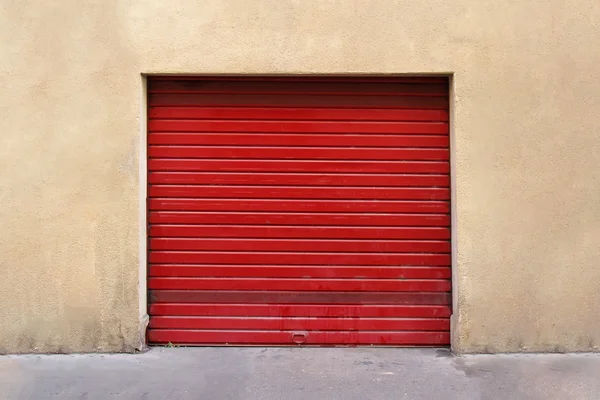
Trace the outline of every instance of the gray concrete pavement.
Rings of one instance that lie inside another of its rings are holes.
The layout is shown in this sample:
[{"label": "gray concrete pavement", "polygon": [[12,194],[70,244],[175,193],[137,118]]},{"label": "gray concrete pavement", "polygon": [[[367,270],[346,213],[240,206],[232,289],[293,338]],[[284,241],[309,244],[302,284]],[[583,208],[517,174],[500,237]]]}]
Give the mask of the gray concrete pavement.
[{"label": "gray concrete pavement", "polygon": [[600,399],[600,354],[546,355],[486,355],[455,357],[445,350],[374,348],[155,348],[146,353],[134,355],[98,355],[8,356],[0,357],[0,397],[6,399],[160,399],[255,400],[388,399],[469,399],[562,399]]}]

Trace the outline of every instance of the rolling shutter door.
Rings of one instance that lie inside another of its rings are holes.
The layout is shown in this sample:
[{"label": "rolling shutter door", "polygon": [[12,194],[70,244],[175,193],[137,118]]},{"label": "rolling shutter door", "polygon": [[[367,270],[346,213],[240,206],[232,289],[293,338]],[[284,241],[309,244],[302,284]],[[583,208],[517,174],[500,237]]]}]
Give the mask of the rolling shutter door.
[{"label": "rolling shutter door", "polygon": [[149,80],[148,167],[149,279],[149,343],[195,345],[243,344],[269,345],[449,345],[450,287],[450,247],[448,85],[446,78],[155,78]]}]

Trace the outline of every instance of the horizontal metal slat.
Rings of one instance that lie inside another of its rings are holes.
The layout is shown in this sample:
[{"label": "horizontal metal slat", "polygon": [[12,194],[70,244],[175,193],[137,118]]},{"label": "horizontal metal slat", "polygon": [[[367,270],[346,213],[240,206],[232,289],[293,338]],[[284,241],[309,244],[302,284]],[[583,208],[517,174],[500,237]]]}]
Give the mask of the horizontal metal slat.
[{"label": "horizontal metal slat", "polygon": [[373,279],[375,280],[361,279],[304,279],[282,278],[218,278],[214,277],[208,278],[174,277],[149,277],[148,282],[148,289],[177,290],[256,290],[293,291],[421,291],[441,291],[446,292],[450,290],[450,282],[446,280],[437,280],[431,279],[423,280]]},{"label": "horizontal metal slat", "polygon": [[190,81],[223,81],[246,82],[280,82],[284,83],[289,82],[336,82],[357,83],[362,82],[371,83],[375,82],[396,83],[404,82],[409,83],[448,83],[448,77],[431,75],[407,76],[344,76],[312,75],[288,75],[282,76],[242,75],[231,76],[227,75],[201,76],[169,75],[154,75],[149,77],[149,81],[171,81],[175,80]]},{"label": "horizontal metal slat", "polygon": [[351,147],[402,148],[406,147],[423,148],[446,148],[449,144],[449,135],[388,135],[366,134],[319,134],[315,133],[307,134],[298,134],[288,133],[284,134],[262,133],[210,133],[180,132],[176,133],[170,132],[156,132],[148,134],[148,145],[208,145],[213,146],[217,145],[228,146],[291,146],[334,147]]},{"label": "horizontal metal slat", "polygon": [[337,212],[352,213],[429,213],[434,214],[449,213],[449,202],[445,201],[366,201],[322,200],[240,199],[213,199],[149,198],[148,203],[149,210],[164,211],[234,211],[247,212],[251,211],[270,212],[304,212],[333,213]]},{"label": "horizontal metal slat", "polygon": [[348,96],[371,95],[432,95],[447,96],[448,88],[447,82],[414,83],[410,82],[355,82],[351,83],[336,81],[323,81],[319,82],[303,81],[228,81],[172,80],[168,81],[150,81],[148,89],[149,93],[166,93],[170,92],[181,93],[202,93],[213,94],[217,93],[238,94],[292,94],[296,95],[317,94],[332,94]]},{"label": "horizontal metal slat", "polygon": [[331,226],[421,226],[447,227],[450,223],[450,216],[437,214],[407,214],[323,213],[298,213],[232,212],[191,212],[177,211],[173,212],[163,211],[150,211],[148,217],[148,224],[184,224],[188,225],[199,224],[203,225],[218,224],[243,225],[298,225]]},{"label": "horizontal metal slat", "polygon": [[390,175],[342,174],[320,174],[250,173],[186,172],[161,172],[153,171],[148,174],[148,184],[181,184],[204,185],[270,185],[293,186],[366,186],[427,187],[431,186],[442,187],[449,187],[450,179],[448,175],[402,175],[398,174]]},{"label": "horizontal metal slat", "polygon": [[271,133],[341,133],[345,134],[352,133],[405,134],[432,134],[436,135],[449,134],[449,123],[441,122],[375,122],[317,121],[286,121],[226,120],[181,120],[177,119],[171,120],[164,119],[156,120],[150,119],[148,123],[148,132],[207,132],[211,133],[226,132],[238,133],[242,132]]},{"label": "horizontal metal slat", "polygon": [[252,94],[203,94],[191,93],[187,94],[181,93],[149,93],[148,98],[150,106],[186,106],[233,107],[237,106],[246,107],[280,107],[284,108],[295,107],[306,107],[311,108],[318,107],[341,108],[374,108],[439,109],[447,109],[449,104],[448,97],[437,96],[433,97],[419,96],[350,96],[328,95],[310,95],[298,96],[293,94],[287,95]]},{"label": "horizontal metal slat", "polygon": [[450,332],[422,332],[416,331],[372,332],[353,331],[325,332],[315,331],[303,332],[307,336],[291,331],[229,331],[217,330],[213,331],[197,330],[151,329],[148,332],[148,340],[152,343],[197,344],[282,344],[327,345],[351,344],[356,345],[428,345],[433,346],[448,345],[450,341]]},{"label": "horizontal metal slat", "polygon": [[450,267],[389,267],[355,266],[346,267],[332,266],[276,266],[262,265],[258,266],[238,265],[174,265],[150,264],[147,276],[156,277],[217,277],[292,278],[339,278],[370,279],[450,279],[451,275]]},{"label": "horizontal metal slat", "polygon": [[274,304],[304,304],[339,305],[343,304],[354,305],[362,304],[393,305],[451,305],[451,294],[447,292],[342,292],[308,291],[304,292],[294,291],[244,291],[222,290],[149,290],[149,298],[152,303],[207,303]]},{"label": "horizontal metal slat", "polygon": [[411,253],[447,253],[451,250],[449,241],[383,240],[318,240],[313,238],[309,239],[278,239],[218,238],[214,239],[206,238],[150,238],[149,243],[149,250],[204,251],[265,251],[288,252],[346,252],[400,253],[404,252]]},{"label": "horizontal metal slat", "polygon": [[380,199],[413,200],[446,200],[450,198],[449,188],[401,188],[395,187],[389,188],[353,187],[288,187],[266,186],[207,186],[175,185],[151,185],[147,194],[152,197],[203,198],[241,198],[308,199],[343,199],[354,200],[363,199],[376,200]]},{"label": "horizontal metal slat", "polygon": [[344,120],[367,121],[432,121],[443,122],[448,121],[448,112],[444,110],[406,109],[343,109],[303,108],[261,108],[223,107],[168,107],[157,106],[149,108],[149,118],[154,119],[230,119],[263,120]]},{"label": "horizontal metal slat", "polygon": [[368,319],[358,318],[303,318],[299,317],[277,318],[253,317],[227,317],[213,316],[209,317],[187,316],[153,316],[150,320],[149,329],[156,329],[237,330],[307,330],[330,331],[430,331],[444,331],[449,329],[450,324],[449,319],[416,319],[372,318]]},{"label": "horizontal metal slat", "polygon": [[322,160],[317,161],[311,160],[246,160],[224,159],[205,160],[197,159],[150,159],[148,163],[149,171],[203,171],[226,172],[267,172],[344,173],[382,173],[386,174],[397,173],[405,173],[418,174],[423,173],[444,174],[449,173],[449,163],[445,161],[373,161],[369,162],[358,161]]},{"label": "horizontal metal slat", "polygon": [[450,229],[445,227],[362,227],[358,229],[353,227],[333,226],[248,226],[222,225],[150,225],[149,232],[150,237],[209,237],[252,238],[262,238],[333,239],[388,239],[437,240],[450,239]]},{"label": "horizontal metal slat", "polygon": [[149,263],[174,264],[210,264],[279,265],[283,264],[294,265],[349,265],[365,266],[369,265],[394,266],[404,265],[411,266],[450,266],[451,258],[449,254],[431,254],[421,253],[417,254],[405,253],[307,253],[259,252],[205,252],[183,251],[150,251],[149,256]]},{"label": "horizontal metal slat", "polygon": [[171,146],[155,145],[148,148],[148,157],[159,158],[242,159],[280,159],[301,160],[305,159],[318,160],[386,160],[445,161],[449,160],[449,149],[419,148],[343,148],[321,147],[234,147],[212,146]]},{"label": "horizontal metal slat", "polygon": [[149,314],[154,315],[189,316],[206,316],[293,317],[328,317],[332,318],[336,317],[353,318],[361,317],[400,318],[447,318],[451,316],[451,307],[444,305],[363,305],[303,304],[207,304],[199,303],[193,304],[187,303],[152,303],[149,308]]}]

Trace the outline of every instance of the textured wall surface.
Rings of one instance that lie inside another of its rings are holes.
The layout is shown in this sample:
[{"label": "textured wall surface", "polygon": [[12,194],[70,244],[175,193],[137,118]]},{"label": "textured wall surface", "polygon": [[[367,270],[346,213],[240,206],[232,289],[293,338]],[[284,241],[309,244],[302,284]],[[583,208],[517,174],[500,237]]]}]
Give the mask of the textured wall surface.
[{"label": "textured wall surface", "polygon": [[571,1],[409,0],[175,0],[167,2],[159,0],[0,0],[0,102],[0,255],[0,352],[54,352],[131,351],[141,346],[145,312],[143,261],[140,250],[140,196],[145,196],[139,170],[143,168],[143,78],[144,73],[245,74],[312,74],[453,73],[454,268],[455,304],[453,348],[459,352],[580,351],[600,349],[600,155],[600,3],[596,0]]}]

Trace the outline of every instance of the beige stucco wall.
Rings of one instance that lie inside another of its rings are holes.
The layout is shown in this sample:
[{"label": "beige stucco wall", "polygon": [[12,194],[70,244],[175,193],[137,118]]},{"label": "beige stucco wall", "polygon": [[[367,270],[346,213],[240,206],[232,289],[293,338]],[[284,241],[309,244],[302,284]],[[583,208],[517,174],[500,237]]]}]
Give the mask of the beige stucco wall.
[{"label": "beige stucco wall", "polygon": [[0,0],[0,352],[132,351],[141,346],[145,307],[143,271],[140,198],[144,196],[143,165],[143,73],[365,73],[453,73],[453,155],[455,202],[455,234],[453,347],[460,352],[539,351],[579,351],[600,349],[600,58],[600,3],[596,0],[567,1],[551,0],[394,0],[172,0]]}]

